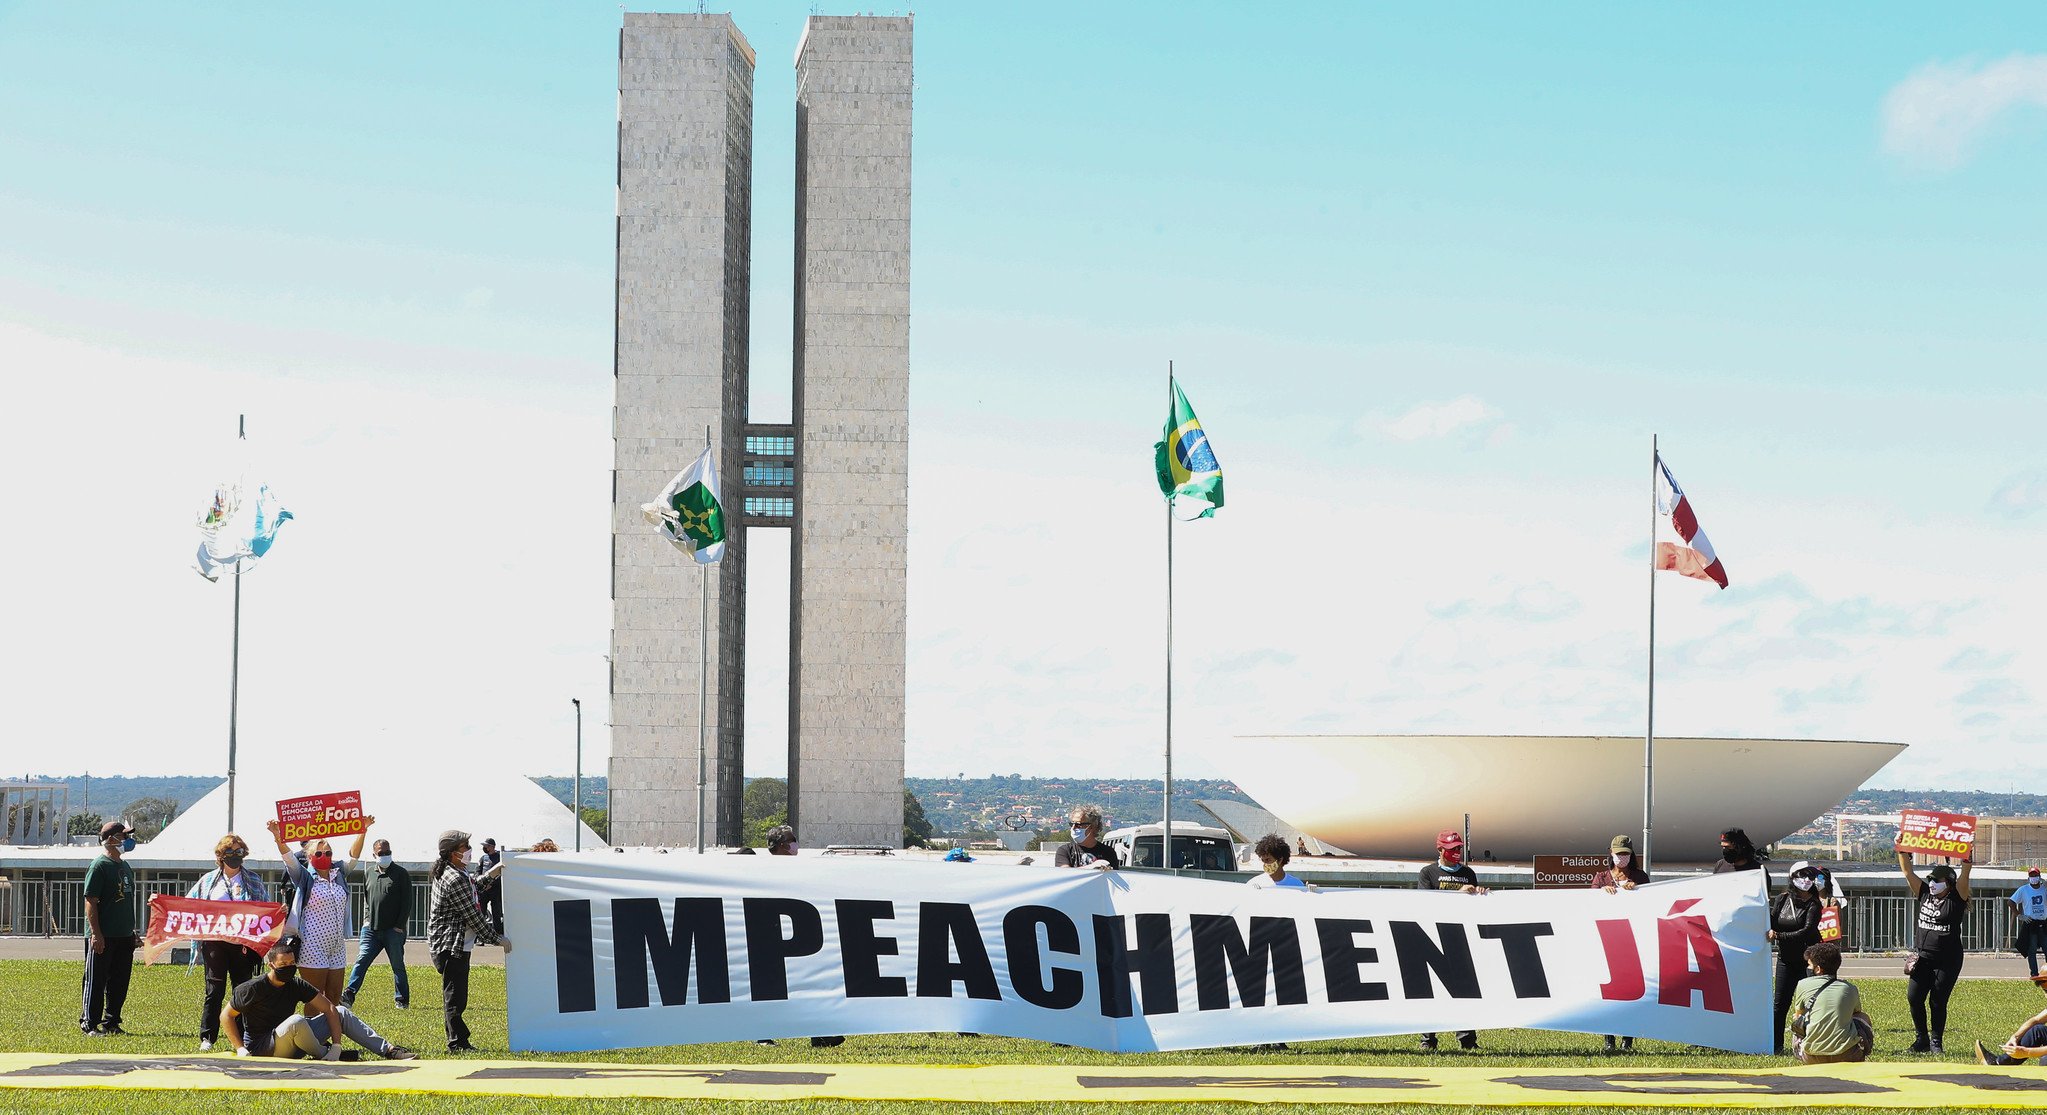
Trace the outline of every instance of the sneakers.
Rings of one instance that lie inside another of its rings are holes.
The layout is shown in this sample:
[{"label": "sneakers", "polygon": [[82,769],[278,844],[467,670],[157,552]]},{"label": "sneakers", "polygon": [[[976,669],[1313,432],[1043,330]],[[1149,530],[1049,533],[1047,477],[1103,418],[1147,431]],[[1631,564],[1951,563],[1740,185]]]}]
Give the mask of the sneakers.
[{"label": "sneakers", "polygon": [[761,1045],[772,1046],[777,1044],[774,1039],[756,1039],[755,1044]]},{"label": "sneakers", "polygon": [[449,1053],[468,1053],[477,1052],[476,1048],[466,1040],[449,1042],[447,1047]]},{"label": "sneakers", "polygon": [[1460,1049],[1467,1051],[1475,1050],[1478,1046],[1478,1042],[1476,1033],[1463,1033],[1458,1036]]},{"label": "sneakers", "polygon": [[398,999],[394,1001],[395,1007],[400,1010],[410,1010],[410,1003],[406,1000]]},{"label": "sneakers", "polygon": [[1424,1034],[1419,1041],[1419,1047],[1422,1051],[1433,1052],[1438,1049],[1438,1039],[1436,1034]]},{"label": "sneakers", "polygon": [[1630,1036],[1623,1036],[1621,1040],[1621,1049],[1623,1053],[1631,1053],[1634,1048],[1634,1039]]},{"label": "sneakers", "polygon": [[417,1059],[418,1054],[414,1051],[405,1047],[389,1043],[383,1053],[383,1057],[388,1060],[412,1060]]},{"label": "sneakers", "polygon": [[345,992],[339,999],[337,1003],[338,1006],[345,1007],[353,1009],[355,996]]},{"label": "sneakers", "polygon": [[1974,1051],[1977,1063],[1984,1066],[1996,1065],[2000,1063],[1997,1057],[1983,1041],[1978,1040],[1974,1042]]},{"label": "sneakers", "polygon": [[1932,1050],[1931,1042],[1926,1035],[1920,1034],[1908,1048],[1906,1052],[1912,1054],[1926,1054]]},{"label": "sneakers", "polygon": [[128,1032],[117,1023],[103,1023],[98,1032],[103,1036],[128,1036]]},{"label": "sneakers", "polygon": [[213,1051],[215,1043],[211,1040],[202,1040],[199,1045],[199,1052],[206,1053]]},{"label": "sneakers", "polygon": [[330,1043],[325,1048],[321,1060],[328,1062],[340,1062],[343,1050],[339,1043]]},{"label": "sneakers", "polygon": [[1928,1051],[1933,1055],[1939,1056],[1944,1054],[1943,1042],[1941,1038],[1936,1037],[1931,1039]]},{"label": "sneakers", "polygon": [[1605,1035],[1603,1041],[1603,1051],[1605,1054],[1612,1055],[1618,1052],[1617,1038],[1612,1035]]},{"label": "sneakers", "polygon": [[813,1048],[826,1048],[833,1047],[843,1044],[846,1039],[842,1036],[822,1036],[810,1038],[810,1043]]}]

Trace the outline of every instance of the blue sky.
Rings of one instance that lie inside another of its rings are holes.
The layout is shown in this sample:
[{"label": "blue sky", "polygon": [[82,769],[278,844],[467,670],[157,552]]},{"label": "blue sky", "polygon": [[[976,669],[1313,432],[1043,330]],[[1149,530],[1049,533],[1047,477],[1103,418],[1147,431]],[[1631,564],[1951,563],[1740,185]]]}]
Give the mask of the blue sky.
[{"label": "blue sky", "polygon": [[[1878,782],[2046,790],[2041,650],[2047,531],[2047,312],[2047,14],[2030,5],[1727,12],[1597,5],[1450,11],[1373,6],[955,5],[916,12],[910,773],[1154,774],[1158,767],[1159,512],[1148,465],[1172,358],[1229,475],[1230,507],[1180,534],[1183,771],[1221,774],[1233,734],[1263,731],[1640,731],[1647,441],[1656,432],[1735,579],[1727,592],[1665,578],[1659,728],[1670,733],[1895,739],[1915,745]],[[184,570],[191,523],[239,410],[297,520],[249,587],[244,740],[492,752],[527,772],[564,770],[570,695],[602,707],[617,5],[273,6],[0,4],[0,366],[8,370],[4,474],[16,506],[86,505],[119,490],[123,524],[78,557],[16,546],[5,560],[22,599],[13,731],[53,743],[50,769],[205,770],[224,735],[225,595]],[[738,7],[759,59],[756,89],[753,367],[757,416],[787,415],[793,49],[808,5]],[[777,594],[755,594],[753,685],[780,685]],[[778,773],[779,701],[754,698],[753,772]],[[777,576],[775,546],[761,545],[756,586]]]}]

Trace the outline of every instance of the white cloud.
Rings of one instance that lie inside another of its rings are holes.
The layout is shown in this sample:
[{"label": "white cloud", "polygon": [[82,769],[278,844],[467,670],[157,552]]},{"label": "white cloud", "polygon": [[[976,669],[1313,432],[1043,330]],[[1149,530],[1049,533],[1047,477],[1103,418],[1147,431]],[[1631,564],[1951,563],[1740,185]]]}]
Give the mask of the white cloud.
[{"label": "white cloud", "polygon": [[1938,169],[1953,169],[1973,156],[1988,132],[2006,115],[2029,108],[2047,109],[2047,54],[2017,54],[1988,64],[1931,62],[1919,68],[1887,93],[1882,106],[1882,141],[1885,152],[1906,161]]},{"label": "white cloud", "polygon": [[1989,507],[1994,513],[2011,517],[2021,517],[2047,510],[2047,469],[2014,475],[2005,481],[1992,496]]},{"label": "white cloud", "polygon": [[1390,420],[1383,419],[1372,422],[1378,431],[1399,441],[1413,441],[1441,438],[1462,432],[1475,433],[1498,426],[1501,419],[1500,412],[1475,396],[1466,395],[1444,402],[1422,404]]}]

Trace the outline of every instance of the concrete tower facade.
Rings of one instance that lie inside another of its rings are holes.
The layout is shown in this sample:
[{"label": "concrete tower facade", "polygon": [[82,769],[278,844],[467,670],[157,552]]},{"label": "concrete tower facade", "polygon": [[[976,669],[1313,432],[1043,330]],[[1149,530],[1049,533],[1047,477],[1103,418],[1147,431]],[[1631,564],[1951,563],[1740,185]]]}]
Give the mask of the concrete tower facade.
[{"label": "concrete tower facade", "polygon": [[720,450],[720,474],[737,478],[747,409],[754,51],[727,15],[628,13],[620,46],[613,506],[610,805],[614,843],[678,846],[693,844],[696,818],[697,703],[703,647],[699,591],[705,576],[711,593],[707,717],[707,830],[729,840],[738,833],[743,744],[745,531],[730,529],[723,561],[698,567],[648,527],[639,510],[704,449],[707,427]]},{"label": "concrete tower facade", "polygon": [[899,844],[902,830],[907,577],[912,18],[812,16],[797,54],[794,409],[800,490],[792,539],[791,670],[789,763],[791,811],[801,837],[809,843]]},{"label": "concrete tower facade", "polygon": [[[901,836],[905,703],[911,69],[911,18],[811,16],[797,52],[794,415],[786,426],[748,422],[748,280],[753,52],[727,15],[626,15],[621,42],[613,572],[611,841],[684,847],[694,841],[700,577],[710,577],[709,792],[715,841],[739,841],[743,759],[746,539],[752,529],[791,530],[789,739],[790,814],[804,845],[896,844]],[[719,566],[696,567],[647,527],[638,510],[701,451],[707,425],[718,444],[728,547]]]}]

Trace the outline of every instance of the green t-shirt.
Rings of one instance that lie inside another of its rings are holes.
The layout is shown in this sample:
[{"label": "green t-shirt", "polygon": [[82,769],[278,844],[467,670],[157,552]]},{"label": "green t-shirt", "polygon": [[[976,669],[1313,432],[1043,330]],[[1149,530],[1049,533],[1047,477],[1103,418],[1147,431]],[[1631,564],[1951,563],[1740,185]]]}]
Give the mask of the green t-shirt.
[{"label": "green t-shirt", "polygon": [[134,880],[131,865],[102,854],[91,863],[85,876],[84,897],[99,899],[99,924],[101,932],[110,938],[134,935],[136,931],[134,907]]},{"label": "green t-shirt", "polygon": [[1854,1014],[1860,1010],[1859,992],[1853,983],[1824,976],[1808,976],[1796,985],[1792,1002],[1793,1012],[1806,1011],[1804,1037],[1806,1050],[1815,1055],[1832,1056],[1844,1053],[1858,1044],[1860,1039],[1854,1023]]}]

